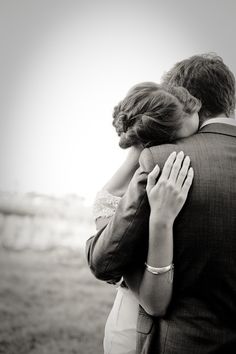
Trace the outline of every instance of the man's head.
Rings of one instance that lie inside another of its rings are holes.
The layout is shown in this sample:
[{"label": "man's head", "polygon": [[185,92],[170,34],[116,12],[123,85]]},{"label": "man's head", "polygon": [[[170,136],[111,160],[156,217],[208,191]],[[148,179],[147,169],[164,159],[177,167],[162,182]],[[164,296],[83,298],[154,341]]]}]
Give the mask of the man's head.
[{"label": "man's head", "polygon": [[174,65],[174,67],[165,74],[162,80],[164,85],[178,86],[182,86],[187,89],[190,93],[201,101],[202,105],[201,109],[199,113],[201,121],[221,115],[230,116],[234,113],[235,105],[235,77],[220,57],[212,54],[207,54],[203,55],[196,55],[182,61]]}]

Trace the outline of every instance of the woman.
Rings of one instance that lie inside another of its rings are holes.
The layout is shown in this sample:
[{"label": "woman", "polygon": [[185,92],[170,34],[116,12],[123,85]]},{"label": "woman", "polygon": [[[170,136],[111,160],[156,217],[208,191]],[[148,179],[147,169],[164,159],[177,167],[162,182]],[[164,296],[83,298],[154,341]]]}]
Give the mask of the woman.
[{"label": "woman", "polygon": [[[118,288],[117,295],[111,312],[106,323],[104,343],[104,349],[106,354],[110,353],[115,354],[135,353],[136,327],[139,303],[151,315],[162,316],[171,300],[173,268],[173,224],[186,199],[193,177],[193,171],[190,167],[190,160],[188,156],[184,158],[183,151],[177,155],[174,151],[166,162],[161,175],[157,183],[156,182],[159,172],[158,166],[149,174],[146,189],[151,211],[149,226],[149,247],[145,269],[136,269],[124,275],[124,281]],[[132,88],[124,99],[114,108],[113,123],[120,138],[119,145],[123,148],[131,148],[126,160],[97,196],[95,204],[95,216],[98,229],[106,224],[115,211],[120,199],[125,192],[132,177],[138,166],[138,161],[140,153],[145,146],[156,145],[171,142],[179,138],[188,137],[197,131],[199,122],[197,113],[201,107],[201,103],[183,88],[179,87],[174,88],[160,86],[154,83],[142,83]]]}]

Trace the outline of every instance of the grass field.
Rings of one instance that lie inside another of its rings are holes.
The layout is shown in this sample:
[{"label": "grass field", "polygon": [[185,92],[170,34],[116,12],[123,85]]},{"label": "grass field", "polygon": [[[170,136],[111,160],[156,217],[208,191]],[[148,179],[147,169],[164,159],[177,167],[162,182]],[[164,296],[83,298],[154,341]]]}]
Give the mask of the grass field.
[{"label": "grass field", "polygon": [[11,354],[98,354],[102,353],[102,342],[104,325],[115,295],[115,288],[112,286],[95,279],[88,269],[83,252],[76,250],[57,249],[43,252],[28,250],[19,252],[0,248],[0,354]]}]

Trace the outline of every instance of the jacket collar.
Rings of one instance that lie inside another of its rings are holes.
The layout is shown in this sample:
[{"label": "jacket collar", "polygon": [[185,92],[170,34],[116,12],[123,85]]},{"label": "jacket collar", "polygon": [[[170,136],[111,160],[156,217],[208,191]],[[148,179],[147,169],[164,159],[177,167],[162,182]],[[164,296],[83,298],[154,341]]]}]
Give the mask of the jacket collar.
[{"label": "jacket collar", "polygon": [[204,127],[206,125],[214,123],[221,123],[233,125],[236,125],[236,118],[232,117],[214,117],[216,118],[212,118],[204,121],[201,126],[200,128]]},{"label": "jacket collar", "polygon": [[213,122],[204,126],[199,129],[198,134],[205,133],[209,133],[226,135],[236,137],[236,125],[232,124],[225,124],[221,122]]}]

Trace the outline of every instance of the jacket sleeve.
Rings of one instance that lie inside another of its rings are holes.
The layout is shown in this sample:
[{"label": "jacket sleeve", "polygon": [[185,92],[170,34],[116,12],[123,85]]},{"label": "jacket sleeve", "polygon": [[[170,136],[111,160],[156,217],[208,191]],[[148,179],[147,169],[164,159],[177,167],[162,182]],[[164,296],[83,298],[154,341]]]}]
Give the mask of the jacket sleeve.
[{"label": "jacket sleeve", "polygon": [[129,267],[138,263],[144,262],[146,256],[148,243],[148,225],[150,210],[146,192],[147,175],[154,168],[154,163],[150,149],[145,149],[140,156],[140,166],[134,175],[125,194],[121,199],[114,215],[106,226],[88,240],[86,246],[87,259],[91,270],[97,278],[107,281],[112,282],[119,280]]}]

